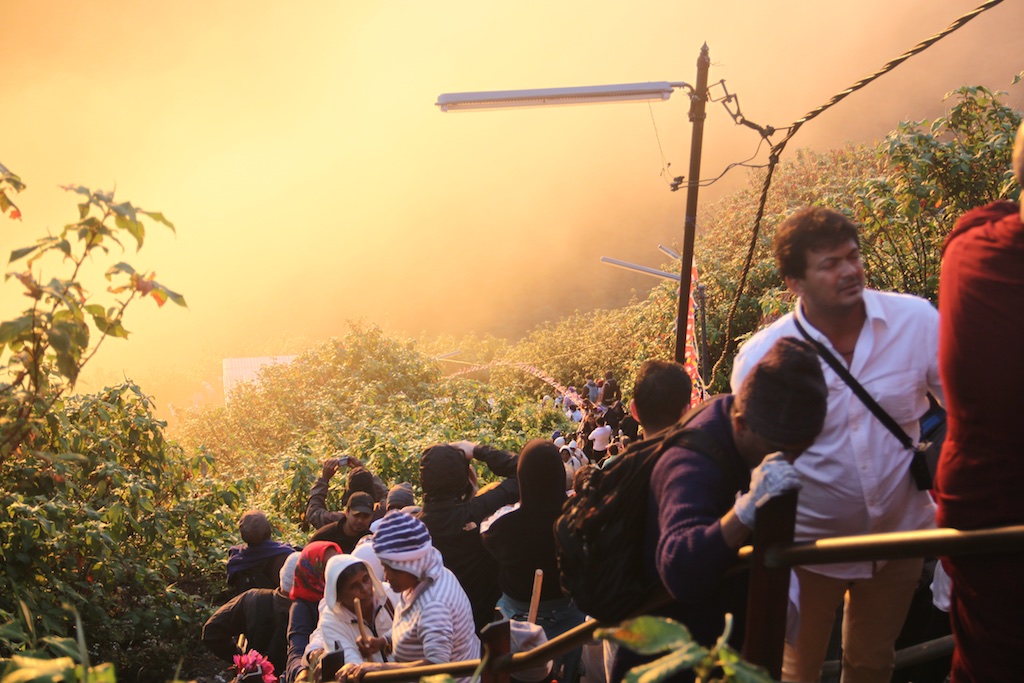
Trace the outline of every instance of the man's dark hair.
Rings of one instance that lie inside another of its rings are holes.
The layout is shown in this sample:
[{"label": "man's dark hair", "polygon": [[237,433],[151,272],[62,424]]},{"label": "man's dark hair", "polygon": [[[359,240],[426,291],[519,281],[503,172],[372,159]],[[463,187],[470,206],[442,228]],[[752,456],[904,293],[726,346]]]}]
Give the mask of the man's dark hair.
[{"label": "man's dark hair", "polygon": [[848,217],[839,212],[818,206],[813,206],[800,209],[788,216],[776,229],[774,241],[774,252],[779,271],[783,278],[790,277],[801,279],[807,274],[807,251],[832,248],[851,240],[859,245],[858,228]]},{"label": "man's dark hair", "polygon": [[374,488],[373,474],[364,467],[356,467],[349,471],[347,479],[347,486],[342,498],[342,504],[347,505],[351,496],[357,492],[364,492],[368,494],[376,500]]},{"label": "man's dark hair", "polygon": [[661,430],[677,422],[690,402],[692,383],[684,367],[677,362],[661,360],[648,360],[642,364],[637,374],[633,391],[633,398],[640,423],[648,434]]}]

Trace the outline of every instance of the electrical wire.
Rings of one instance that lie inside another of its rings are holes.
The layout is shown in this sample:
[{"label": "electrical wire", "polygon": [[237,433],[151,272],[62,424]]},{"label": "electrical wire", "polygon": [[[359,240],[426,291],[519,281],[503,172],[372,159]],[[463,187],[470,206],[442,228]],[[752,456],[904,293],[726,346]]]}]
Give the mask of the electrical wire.
[{"label": "electrical wire", "polygon": [[789,127],[787,135],[778,143],[772,144],[772,149],[753,227],[747,255],[740,277],[735,297],[728,312],[723,337],[723,347],[721,355],[713,367],[710,377],[705,379],[709,386],[713,383],[730,350],[733,341],[731,332],[734,319],[753,260],[766,204],[767,197],[779,159],[787,144],[805,123],[809,122],[853,93],[861,89],[907,60],[959,29],[976,17],[1000,4],[1004,0],[989,0],[971,11],[961,16],[945,29],[921,42],[894,59],[888,62],[875,72],[859,80],[818,107],[812,110],[796,121]]},{"label": "electrical wire", "polygon": [[668,162],[664,153],[652,107],[650,102],[648,102],[648,107],[657,143],[662,166],[662,169],[660,175],[665,180],[666,184],[672,187],[672,184],[668,177],[671,162]]},{"label": "electrical wire", "polygon": [[762,137],[754,153],[748,158],[742,161],[729,164],[719,175],[713,178],[699,181],[698,187],[706,187],[712,185],[726,175],[732,169],[739,166],[755,169],[761,168],[765,168],[768,164],[752,164],[748,163],[759,155],[766,138]]}]

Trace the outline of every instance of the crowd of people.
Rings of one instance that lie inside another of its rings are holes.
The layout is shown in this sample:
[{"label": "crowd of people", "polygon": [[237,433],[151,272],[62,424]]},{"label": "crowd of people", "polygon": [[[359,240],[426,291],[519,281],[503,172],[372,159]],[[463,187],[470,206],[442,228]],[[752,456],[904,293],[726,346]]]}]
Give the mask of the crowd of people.
[{"label": "crowd of people", "polygon": [[[939,309],[914,296],[867,289],[857,226],[841,213],[819,206],[797,210],[776,228],[774,251],[781,278],[798,299],[794,309],[743,343],[734,361],[730,392],[691,407],[691,379],[678,363],[650,359],[639,368],[628,403],[611,372],[553,399],[577,428],[528,441],[518,455],[467,441],[430,446],[419,456],[419,487],[405,481],[389,488],[354,456],[328,459],[310,494],[305,520],[316,530],[301,550],[273,540],[267,516],[252,510],[239,521],[243,544],[230,550],[226,581],[237,594],[205,624],[203,639],[213,652],[227,659],[238,652],[238,634],[270,659],[284,680],[359,680],[366,672],[475,659],[481,655],[480,630],[498,617],[519,622],[535,612],[533,634],[552,639],[588,619],[559,585],[553,525],[568,498],[594,468],[604,468],[632,443],[664,433],[683,419],[704,438],[664,449],[651,474],[643,535],[645,573],[662,583],[672,600],[655,613],[682,621],[701,644],[712,645],[722,632],[726,613],[736,616],[731,644],[741,648],[746,582],[733,571],[738,548],[750,538],[761,505],[778,496],[799,490],[795,532],[797,541],[946,526],[969,529],[1024,523],[1024,464],[1012,423],[1021,412],[1024,359],[1010,347],[1024,323],[1024,215],[1017,203],[998,202],[965,215],[947,238],[941,275]],[[843,683],[891,681],[895,648],[924,569],[924,560],[916,558],[796,566],[781,678],[788,681],[819,681],[838,611],[842,605],[841,655]],[[950,681],[1017,681],[1016,647],[1024,642],[1024,556],[1018,552],[942,558],[935,597],[948,613],[956,643]],[[619,649],[606,660],[572,651],[524,680],[611,682],[650,657]],[[948,409],[948,432],[933,485],[916,444],[920,419],[934,400]],[[349,468],[341,511],[326,508],[331,479],[343,465]],[[1024,185],[1024,124],[1014,148],[1014,174]],[[499,483],[478,489],[475,462],[490,469]],[[692,672],[681,672],[672,680],[693,680]]]}]

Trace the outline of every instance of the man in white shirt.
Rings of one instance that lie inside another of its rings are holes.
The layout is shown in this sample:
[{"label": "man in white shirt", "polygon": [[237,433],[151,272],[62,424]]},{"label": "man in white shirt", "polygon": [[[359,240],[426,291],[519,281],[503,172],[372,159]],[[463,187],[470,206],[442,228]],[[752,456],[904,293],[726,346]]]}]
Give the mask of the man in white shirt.
[{"label": "man in white shirt", "polygon": [[604,415],[597,417],[597,428],[592,431],[588,436],[588,440],[593,441],[594,461],[599,462],[605,455],[612,438],[612,430],[610,426],[606,424]]},{"label": "man in white shirt", "polygon": [[[942,400],[937,364],[938,314],[928,301],[912,296],[866,290],[856,225],[841,214],[818,206],[797,210],[776,229],[775,257],[787,287],[799,297],[796,309],[757,334],[741,347],[733,367],[732,390],[736,394],[752,367],[781,336],[801,336],[799,325],[844,365],[852,375],[916,443],[919,436],[918,420],[928,407],[928,391]],[[826,423],[816,442],[794,463],[802,482],[796,524],[796,540],[934,528],[934,505],[927,491],[918,489],[910,472],[912,455],[823,360],[822,365],[829,391]],[[800,624],[794,643],[786,642],[782,680],[818,681],[837,608],[846,595],[843,635],[843,683],[891,680],[895,640],[903,624],[922,568],[923,559],[798,566]]]}]

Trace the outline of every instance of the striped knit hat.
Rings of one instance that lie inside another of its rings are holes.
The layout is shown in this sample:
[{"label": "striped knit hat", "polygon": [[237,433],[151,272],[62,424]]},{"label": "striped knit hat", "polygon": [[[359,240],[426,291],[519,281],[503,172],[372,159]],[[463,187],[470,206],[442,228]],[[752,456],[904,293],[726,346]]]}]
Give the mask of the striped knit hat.
[{"label": "striped knit hat", "polygon": [[386,564],[405,563],[422,558],[433,548],[429,532],[421,520],[407,513],[397,510],[392,510],[387,513],[378,526],[373,538],[373,547],[378,557]]}]

